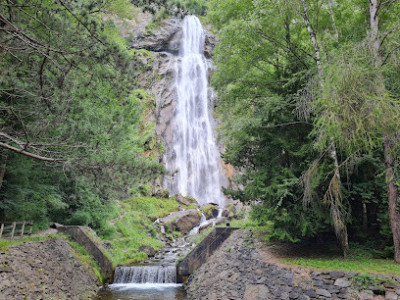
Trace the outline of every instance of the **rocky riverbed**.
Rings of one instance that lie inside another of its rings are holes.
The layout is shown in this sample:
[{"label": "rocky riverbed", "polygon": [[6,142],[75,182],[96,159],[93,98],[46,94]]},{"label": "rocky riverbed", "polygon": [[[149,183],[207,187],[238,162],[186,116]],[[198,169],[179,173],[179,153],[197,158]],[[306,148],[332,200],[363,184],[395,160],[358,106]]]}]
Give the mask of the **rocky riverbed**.
[{"label": "rocky riverbed", "polygon": [[268,299],[296,299],[300,300],[315,299],[386,299],[395,300],[400,299],[400,290],[398,286],[400,278],[394,277],[389,280],[390,284],[379,284],[379,288],[370,286],[359,289],[353,286],[352,279],[358,274],[333,271],[315,271],[302,268],[291,268],[280,265],[274,261],[267,259],[257,246],[250,231],[243,231],[237,230],[229,237],[209,259],[206,263],[199,268],[189,279],[187,289],[188,299],[206,299],[210,300],[223,299],[263,300]]},{"label": "rocky riverbed", "polygon": [[50,238],[42,241],[24,243],[10,247],[0,252],[0,300],[19,299],[88,299],[99,289],[97,285],[98,281],[93,271],[87,268],[74,256],[73,251],[69,244],[63,239]]}]

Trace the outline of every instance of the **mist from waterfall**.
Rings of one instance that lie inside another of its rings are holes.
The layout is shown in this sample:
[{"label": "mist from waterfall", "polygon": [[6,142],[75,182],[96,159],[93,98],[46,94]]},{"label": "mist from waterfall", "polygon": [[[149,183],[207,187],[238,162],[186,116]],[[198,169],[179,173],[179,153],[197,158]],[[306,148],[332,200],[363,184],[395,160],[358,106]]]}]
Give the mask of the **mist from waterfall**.
[{"label": "mist from waterfall", "polygon": [[176,75],[177,102],[176,113],[174,118],[175,126],[173,134],[173,148],[172,159],[166,159],[166,168],[173,176],[166,176],[165,187],[173,193],[179,193],[185,196],[193,196],[200,204],[213,203],[224,205],[224,197],[221,190],[220,173],[220,155],[214,139],[211,111],[208,107],[208,81],[207,74],[210,64],[204,56],[205,32],[198,18],[194,16],[187,16],[183,21],[183,34],[179,59],[176,66],[177,77]]}]

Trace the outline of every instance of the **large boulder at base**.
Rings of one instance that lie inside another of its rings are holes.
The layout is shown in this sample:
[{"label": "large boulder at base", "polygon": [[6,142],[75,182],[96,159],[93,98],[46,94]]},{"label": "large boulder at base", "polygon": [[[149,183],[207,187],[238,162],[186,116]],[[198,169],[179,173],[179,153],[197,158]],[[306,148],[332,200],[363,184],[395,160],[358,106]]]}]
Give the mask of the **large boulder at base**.
[{"label": "large boulder at base", "polygon": [[176,230],[185,233],[189,232],[192,229],[199,224],[201,217],[197,211],[197,210],[193,209],[189,209],[184,211],[174,212],[169,215],[168,216],[161,219],[160,220],[161,223],[165,224],[165,228],[166,227],[170,230]]},{"label": "large boulder at base", "polygon": [[147,254],[148,257],[154,257],[156,255],[157,251],[152,247],[148,245],[142,245],[138,250]]}]

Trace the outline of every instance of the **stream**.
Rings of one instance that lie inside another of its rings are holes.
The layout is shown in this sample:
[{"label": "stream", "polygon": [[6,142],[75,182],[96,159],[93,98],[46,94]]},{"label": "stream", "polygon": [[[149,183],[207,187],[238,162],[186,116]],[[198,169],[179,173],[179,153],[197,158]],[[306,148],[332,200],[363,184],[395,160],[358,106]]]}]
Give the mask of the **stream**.
[{"label": "stream", "polygon": [[115,271],[113,284],[107,285],[98,292],[97,300],[114,300],[121,299],[156,300],[160,299],[171,300],[181,300],[186,299],[186,293],[182,285],[176,283],[176,263],[180,257],[183,257],[194,245],[185,241],[185,239],[181,238],[161,249],[155,257],[149,259],[148,262],[138,265],[132,266],[118,267]]}]

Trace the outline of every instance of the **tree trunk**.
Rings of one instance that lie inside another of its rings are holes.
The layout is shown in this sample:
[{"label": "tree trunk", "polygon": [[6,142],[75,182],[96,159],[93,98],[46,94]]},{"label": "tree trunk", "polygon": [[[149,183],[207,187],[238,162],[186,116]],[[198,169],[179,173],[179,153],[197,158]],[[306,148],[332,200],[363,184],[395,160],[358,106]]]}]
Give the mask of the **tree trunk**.
[{"label": "tree trunk", "polygon": [[[0,174],[0,192],[1,190],[1,189],[3,181],[5,175],[7,159],[7,154],[3,149],[1,156]],[[0,207],[0,222],[4,222],[5,220],[5,213],[4,209]]]},{"label": "tree trunk", "polygon": [[0,192],[1,190],[1,189],[3,181],[5,175],[7,159],[8,155],[3,151],[2,156],[1,154],[2,160],[1,158],[0,175]]},{"label": "tree trunk", "polygon": [[395,251],[395,257],[396,262],[400,263],[400,211],[398,208],[398,189],[396,183],[394,168],[394,159],[392,153],[391,145],[389,139],[385,138],[383,145],[385,152],[385,164],[387,187],[388,204],[389,212],[390,224],[393,236],[394,247]]},{"label": "tree trunk", "polygon": [[334,142],[331,142],[331,148],[330,155],[334,162],[334,166],[335,168],[333,177],[332,182],[337,182],[338,186],[338,190],[336,192],[329,187],[330,191],[326,192],[331,194],[330,205],[331,214],[334,225],[336,235],[338,239],[343,253],[343,257],[346,258],[349,250],[348,239],[347,227],[343,219],[344,219],[341,210],[342,203],[341,202],[341,193],[340,191],[341,181],[337,156],[336,148]]},{"label": "tree trunk", "polygon": [[328,0],[328,12],[330,16],[332,21],[332,25],[335,33],[334,35],[337,42],[339,41],[339,35],[334,15],[334,11],[333,9],[335,5],[334,1],[332,0]]},{"label": "tree trunk", "polygon": [[[330,184],[326,193],[328,200],[329,198],[331,218],[334,226],[335,232],[342,250],[343,252],[343,257],[346,258],[349,249],[347,228],[341,212],[341,195],[340,191],[341,181],[339,167],[335,143],[332,140],[330,147],[330,155],[334,162],[334,174]],[[305,0],[301,0],[303,12],[303,18],[307,28],[311,41],[313,45],[319,78],[320,86],[323,87],[323,69],[319,47],[316,34],[312,26],[309,18]]]},{"label": "tree trunk", "polygon": [[362,228],[365,234],[366,233],[368,232],[368,212],[366,203],[363,199],[362,202]]}]

